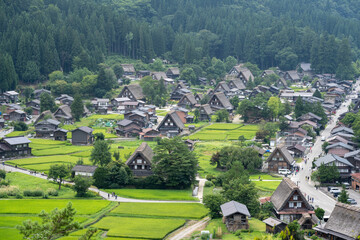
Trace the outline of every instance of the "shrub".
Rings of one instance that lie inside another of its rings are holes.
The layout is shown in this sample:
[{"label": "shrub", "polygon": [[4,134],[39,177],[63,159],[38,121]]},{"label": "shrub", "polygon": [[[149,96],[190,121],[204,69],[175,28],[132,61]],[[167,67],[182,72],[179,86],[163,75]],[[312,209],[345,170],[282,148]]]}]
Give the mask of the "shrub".
[{"label": "shrub", "polygon": [[11,186],[7,188],[6,187],[7,195],[10,196],[15,196],[21,193],[20,192],[20,191],[18,187],[16,186]]},{"label": "shrub", "polygon": [[0,178],[5,179],[6,175],[6,171],[4,170],[0,170]]},{"label": "shrub", "polygon": [[50,196],[58,196],[58,191],[57,190],[53,188],[49,188],[48,190],[47,188],[47,194]]},{"label": "shrub", "polygon": [[24,196],[33,197],[39,197],[44,195],[44,192],[40,189],[38,188],[34,190],[24,190],[23,193]]},{"label": "shrub", "polygon": [[211,187],[215,185],[210,181],[206,181],[204,186],[207,187]]},{"label": "shrub", "polygon": [[9,186],[10,185],[10,181],[9,180],[1,179],[0,182],[0,186]]},{"label": "shrub", "polygon": [[44,199],[48,199],[49,197],[49,195],[48,194],[44,194],[43,197]]},{"label": "shrub", "polygon": [[234,235],[239,237],[241,234],[241,230],[237,230]]},{"label": "shrub", "polygon": [[23,194],[22,196],[19,192],[16,196],[17,199],[22,199],[23,198]]},{"label": "shrub", "polygon": [[8,196],[5,191],[1,191],[0,189],[0,198],[8,198]]}]

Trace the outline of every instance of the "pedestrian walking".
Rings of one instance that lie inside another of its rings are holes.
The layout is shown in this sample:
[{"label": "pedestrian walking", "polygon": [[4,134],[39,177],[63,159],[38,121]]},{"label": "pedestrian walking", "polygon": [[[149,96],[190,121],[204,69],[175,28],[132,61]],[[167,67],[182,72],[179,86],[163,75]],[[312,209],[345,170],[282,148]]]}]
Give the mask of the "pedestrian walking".
[{"label": "pedestrian walking", "polygon": [[115,195],[115,200],[117,200],[117,195]]},{"label": "pedestrian walking", "polygon": [[108,192],[108,200],[110,198],[110,194]]}]

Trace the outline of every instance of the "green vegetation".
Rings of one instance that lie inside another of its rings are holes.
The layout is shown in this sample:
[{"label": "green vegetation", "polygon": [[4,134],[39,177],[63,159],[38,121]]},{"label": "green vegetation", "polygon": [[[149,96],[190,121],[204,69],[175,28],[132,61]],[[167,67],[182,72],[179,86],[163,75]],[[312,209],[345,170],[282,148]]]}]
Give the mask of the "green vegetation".
[{"label": "green vegetation", "polygon": [[[58,189],[58,185],[55,183],[51,181],[31,176],[22,173],[16,172],[11,172],[7,174],[6,179],[10,181],[10,186],[15,186],[19,188],[20,192],[22,192],[25,190],[36,189],[40,189],[46,193],[51,189]],[[52,198],[74,198],[75,194],[73,190],[72,189],[67,187],[64,187],[60,189],[62,190],[57,190],[58,195],[56,196],[50,195],[47,197]]]},{"label": "green vegetation", "polygon": [[280,183],[282,181],[278,180],[280,181],[253,181],[255,184],[257,189],[262,190],[260,191],[272,192],[270,193],[274,192]]},{"label": "green vegetation", "polygon": [[95,114],[90,116],[86,119],[93,120],[103,119],[106,120],[123,120],[124,118],[123,114],[109,114],[103,115],[99,114]]},{"label": "green vegetation", "polygon": [[198,132],[188,137],[193,140],[210,141],[233,140],[238,140],[239,136],[243,136],[249,140],[254,138],[258,129],[258,125],[248,125],[225,123],[214,123],[214,124],[207,126],[203,128]]},{"label": "green vegetation", "polygon": [[[256,237],[261,237],[265,235],[270,235],[265,232],[265,223],[255,218],[251,218],[250,220],[249,218],[250,231],[242,231],[240,235],[241,239],[252,240]],[[212,219],[208,224],[205,229],[210,231],[210,233],[217,232],[219,227],[222,229],[222,239],[238,239],[240,238],[234,235],[236,234],[231,233],[227,230],[226,226],[223,222],[222,224],[222,219],[217,218],[219,219]]]},{"label": "green vegetation", "polygon": [[101,229],[108,230],[107,236],[114,237],[140,238],[162,239],[169,233],[175,229],[181,227],[185,222],[185,220],[177,219],[167,219],[145,218],[114,217],[110,216],[102,219],[97,223],[93,226]]},{"label": "green vegetation", "polygon": [[73,206],[76,210],[78,215],[83,215],[94,214],[98,212],[103,208],[104,208],[110,204],[110,201],[100,200],[83,200],[73,199],[69,200],[65,199],[54,199],[50,200],[44,199],[22,199],[18,200],[0,200],[0,214],[38,214],[41,210],[50,211],[56,208],[64,208],[70,200],[73,204]]},{"label": "green vegetation", "polygon": [[143,216],[158,217],[180,218],[193,219],[199,219],[205,216],[208,212],[206,208],[202,204],[196,203],[122,203],[110,213],[122,216],[128,216],[139,217]]},{"label": "green vegetation", "polygon": [[197,198],[193,197],[192,196],[192,191],[191,189],[181,190],[176,190],[154,189],[107,189],[103,191],[105,191],[109,193],[115,192],[115,194],[121,197],[130,198],[140,199],[157,200],[185,200],[194,201],[198,200]]}]

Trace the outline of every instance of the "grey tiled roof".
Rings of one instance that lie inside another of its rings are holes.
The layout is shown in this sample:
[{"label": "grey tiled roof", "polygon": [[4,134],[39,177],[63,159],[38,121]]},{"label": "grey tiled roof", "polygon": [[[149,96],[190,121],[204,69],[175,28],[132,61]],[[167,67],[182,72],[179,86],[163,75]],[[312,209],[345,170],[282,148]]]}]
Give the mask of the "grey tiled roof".
[{"label": "grey tiled roof", "polygon": [[27,138],[23,136],[19,136],[21,137],[16,137],[4,138],[4,142],[5,140],[8,144],[12,145],[23,144],[25,144],[32,142]]},{"label": "grey tiled roof", "polygon": [[221,205],[221,210],[224,217],[231,215],[235,213],[240,213],[242,214],[250,217],[251,216],[246,206],[246,205],[240,203],[235,201],[231,201]]},{"label": "grey tiled roof", "polygon": [[72,170],[72,171],[77,172],[83,172],[90,173],[94,173],[97,168],[97,166],[83,165],[77,165],[73,167]]},{"label": "grey tiled roof", "polygon": [[325,164],[325,165],[333,162],[338,161],[346,165],[353,167],[353,166],[347,159],[343,158],[340,157],[334,154],[328,154],[316,160],[315,163],[317,167],[321,166],[321,164]]}]

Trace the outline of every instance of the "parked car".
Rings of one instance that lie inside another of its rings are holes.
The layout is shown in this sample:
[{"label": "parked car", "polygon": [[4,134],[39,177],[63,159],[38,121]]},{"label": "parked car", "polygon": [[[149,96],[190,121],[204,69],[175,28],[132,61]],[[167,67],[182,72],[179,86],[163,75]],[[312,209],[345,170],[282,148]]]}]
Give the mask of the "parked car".
[{"label": "parked car", "polygon": [[329,191],[333,188],[336,188],[332,186],[328,186],[327,189],[327,191]]},{"label": "parked car", "polygon": [[279,168],[278,173],[282,175],[286,175],[291,174],[291,171],[288,169],[280,169]]},{"label": "parked car", "polygon": [[322,136],[321,139],[321,141],[325,141],[325,136]]},{"label": "parked car", "polygon": [[339,188],[335,187],[334,187],[330,189],[330,193],[336,194],[340,194],[341,192],[341,190]]},{"label": "parked car", "polygon": [[348,198],[347,202],[348,201],[350,205],[357,205],[357,203],[355,199],[349,198]]},{"label": "parked car", "polygon": [[347,182],[343,182],[345,183],[341,183],[346,187],[344,188],[348,189],[350,188],[350,184]]}]

